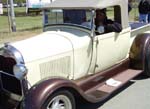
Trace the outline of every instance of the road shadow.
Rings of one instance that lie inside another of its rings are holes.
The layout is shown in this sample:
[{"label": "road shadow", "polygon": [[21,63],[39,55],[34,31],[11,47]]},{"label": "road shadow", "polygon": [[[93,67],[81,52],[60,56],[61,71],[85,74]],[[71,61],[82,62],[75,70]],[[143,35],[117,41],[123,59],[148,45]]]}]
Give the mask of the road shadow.
[{"label": "road shadow", "polygon": [[143,73],[133,79],[134,80],[142,80],[149,79],[149,77]]},{"label": "road shadow", "polygon": [[88,103],[84,101],[82,101],[78,102],[77,109],[97,109],[101,107],[101,106],[110,100],[118,94],[120,93],[129,87],[136,82],[132,81],[129,81],[127,84],[122,87],[112,94],[106,99],[104,101],[93,104]]}]

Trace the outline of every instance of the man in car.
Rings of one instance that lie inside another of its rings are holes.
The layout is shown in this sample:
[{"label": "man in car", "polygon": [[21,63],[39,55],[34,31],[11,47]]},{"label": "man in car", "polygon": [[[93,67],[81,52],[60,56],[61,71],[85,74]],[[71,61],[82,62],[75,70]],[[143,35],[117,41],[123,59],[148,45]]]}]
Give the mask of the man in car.
[{"label": "man in car", "polygon": [[[106,9],[101,9],[103,10],[96,10],[96,16],[95,20],[96,30],[97,31],[100,33],[103,33],[116,32],[118,33],[121,32],[122,28],[121,24],[111,20],[107,18],[106,13]],[[104,32],[99,32],[102,31]],[[103,26],[103,30],[102,28]]]}]

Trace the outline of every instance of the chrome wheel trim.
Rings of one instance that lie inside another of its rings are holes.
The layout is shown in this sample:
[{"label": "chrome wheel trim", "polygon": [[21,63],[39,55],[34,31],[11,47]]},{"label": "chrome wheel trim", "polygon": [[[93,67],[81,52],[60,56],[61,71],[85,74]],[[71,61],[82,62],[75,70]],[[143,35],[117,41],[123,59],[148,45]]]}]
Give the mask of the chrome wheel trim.
[{"label": "chrome wheel trim", "polygon": [[70,100],[67,96],[63,95],[59,95],[55,97],[48,103],[47,108],[48,109],[72,109],[72,104]]}]

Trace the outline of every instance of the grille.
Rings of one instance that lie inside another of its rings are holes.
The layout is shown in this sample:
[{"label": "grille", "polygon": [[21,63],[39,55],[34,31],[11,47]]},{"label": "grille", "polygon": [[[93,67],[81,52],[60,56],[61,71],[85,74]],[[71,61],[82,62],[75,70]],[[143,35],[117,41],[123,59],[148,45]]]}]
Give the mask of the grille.
[{"label": "grille", "polygon": [[0,56],[0,71],[6,72],[13,75],[13,67],[16,63],[14,59],[9,57],[6,58],[2,56]]},{"label": "grille", "polygon": [[14,77],[13,72],[13,67],[16,63],[16,62],[13,58],[9,57],[0,56],[0,74],[1,86],[2,90],[12,93],[21,95],[22,94],[21,85],[20,81]]}]

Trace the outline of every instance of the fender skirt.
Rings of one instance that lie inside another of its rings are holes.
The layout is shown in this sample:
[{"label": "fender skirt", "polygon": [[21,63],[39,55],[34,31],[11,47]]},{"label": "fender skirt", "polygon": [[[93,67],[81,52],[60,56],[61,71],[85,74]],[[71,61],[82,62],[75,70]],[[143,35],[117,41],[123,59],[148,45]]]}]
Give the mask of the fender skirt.
[{"label": "fender skirt", "polygon": [[143,70],[145,69],[145,58],[147,46],[149,45],[150,41],[150,34],[146,33],[142,33],[142,34],[137,35],[133,42],[132,46],[131,47],[129,55],[130,59],[130,62],[131,68]]},{"label": "fender skirt", "polygon": [[[49,97],[54,93],[60,89],[65,88],[67,90],[71,91],[75,97],[78,96],[82,97],[87,101],[93,103],[95,103],[99,101],[99,100],[91,98],[90,96],[86,96],[84,92],[72,81],[66,79],[58,78],[49,78],[51,79],[44,80],[40,82],[33,86],[25,96],[22,102],[22,105],[23,109],[41,109],[41,108],[44,103],[48,98]],[[73,93],[74,92],[78,95],[76,95]]]}]

